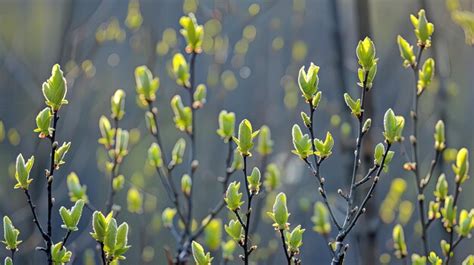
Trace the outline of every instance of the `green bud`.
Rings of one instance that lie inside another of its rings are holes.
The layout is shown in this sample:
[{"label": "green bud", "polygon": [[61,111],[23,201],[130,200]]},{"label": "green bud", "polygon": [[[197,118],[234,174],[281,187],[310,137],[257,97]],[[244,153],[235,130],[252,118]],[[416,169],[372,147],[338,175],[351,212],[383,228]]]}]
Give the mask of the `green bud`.
[{"label": "green bud", "polygon": [[54,265],[55,264],[65,264],[70,262],[72,256],[72,252],[67,250],[65,246],[64,248],[62,241],[58,243],[54,244],[51,249],[51,257]]},{"label": "green bud", "polygon": [[394,244],[395,254],[397,258],[402,259],[407,256],[408,252],[407,251],[407,247],[406,245],[404,232],[402,226],[398,223],[393,229],[392,237],[393,239]]},{"label": "green bud", "polygon": [[357,118],[361,116],[362,115],[361,100],[359,99],[358,98],[355,102],[348,93],[345,93],[344,95],[344,99],[346,104],[349,108],[351,110],[351,114],[355,116]]},{"label": "green bud", "polygon": [[171,106],[174,113],[174,121],[177,128],[181,131],[190,133],[192,130],[192,112],[191,108],[183,105],[180,95],[176,95],[172,98],[171,102]]},{"label": "green bud", "polygon": [[301,112],[301,117],[306,127],[310,127],[312,122],[311,121],[310,117],[304,112]]},{"label": "green bud", "polygon": [[324,235],[328,235],[331,231],[331,226],[329,218],[329,214],[328,210],[325,205],[321,202],[320,203],[319,201],[315,203],[314,208],[314,213],[311,219],[314,225],[313,230],[318,233]]},{"label": "green bud", "polygon": [[384,136],[387,142],[392,143],[403,140],[402,139],[402,133],[404,128],[405,122],[405,120],[403,116],[396,116],[393,111],[392,109],[388,109],[385,114],[384,117]]},{"label": "green bud", "polygon": [[190,86],[189,80],[190,76],[189,69],[187,62],[183,55],[180,53],[178,53],[173,56],[172,62],[172,66],[173,72],[175,76],[177,84],[181,86],[188,87]]},{"label": "green bud", "polygon": [[180,18],[179,22],[182,28],[180,32],[186,40],[187,43],[186,50],[187,53],[200,53],[202,49],[201,47],[204,34],[203,26],[198,24],[195,16],[193,13],[189,13],[188,16],[184,16]]},{"label": "green bud", "polygon": [[238,145],[238,149],[242,155],[243,156],[251,156],[251,152],[250,152],[254,145],[253,140],[258,134],[259,132],[258,130],[254,132],[252,128],[252,124],[246,119],[245,119],[240,123],[239,127],[238,138],[234,137],[233,138],[234,142]]},{"label": "green bud", "polygon": [[474,255],[468,255],[470,256],[466,257],[462,263],[462,265],[474,265]]},{"label": "green bud", "polygon": [[414,55],[413,48],[404,38],[399,35],[398,34],[397,41],[399,47],[400,53],[400,54],[403,60],[403,65],[406,67],[414,66],[416,63],[416,56]]},{"label": "green bud", "polygon": [[19,237],[20,232],[19,230],[15,228],[12,222],[8,216],[4,216],[3,220],[4,234],[4,241],[1,242],[5,245],[7,250],[17,251],[18,246],[22,241],[18,240],[18,235]]},{"label": "green bud", "polygon": [[[450,244],[445,240],[441,240],[440,243],[441,250],[443,254],[443,255],[447,256],[449,251],[450,251]],[[434,257],[434,258],[438,258],[435,254]],[[436,261],[439,259],[434,259],[432,260]],[[440,264],[438,263],[431,263],[434,264]],[[429,259],[431,257],[431,253],[430,255]],[[442,260],[441,263],[442,265]]]},{"label": "green bud", "polygon": [[152,143],[148,150],[148,160],[151,165],[158,168],[162,167],[163,163],[162,155],[161,150],[158,144],[156,143]]},{"label": "green bud", "polygon": [[117,227],[117,223],[115,219],[111,218],[107,225],[106,234],[104,240],[104,250],[106,254],[108,260],[115,261],[126,259],[123,254],[131,247],[127,245],[128,243],[128,232],[129,228],[127,223],[123,223]]},{"label": "green bud", "polygon": [[239,192],[240,188],[240,182],[235,181],[231,183],[230,184],[227,189],[226,194],[224,199],[226,203],[229,210],[234,211],[238,210],[243,203],[241,200],[243,194]]},{"label": "green bud", "polygon": [[441,120],[440,120],[436,123],[435,128],[435,132],[434,136],[435,142],[435,149],[438,151],[442,151],[446,148],[445,141],[445,126],[443,121]]},{"label": "green bud", "polygon": [[107,229],[108,224],[113,217],[113,212],[111,212],[106,216],[104,216],[101,212],[97,211],[96,210],[93,214],[92,227],[93,225],[93,231],[90,235],[98,242],[104,243],[105,235],[106,235]]},{"label": "green bud", "polygon": [[114,138],[115,131],[111,126],[110,122],[109,121],[106,116],[101,116],[99,120],[99,126],[101,134],[101,138],[97,141],[101,144],[105,146],[105,148],[109,149],[114,143],[115,139]]},{"label": "green bud", "polygon": [[441,174],[438,179],[434,193],[435,197],[436,197],[437,201],[444,201],[444,200],[447,196],[449,191],[448,188],[448,182],[447,182],[445,174]]},{"label": "green bud", "polygon": [[473,213],[466,210],[461,210],[459,217],[459,224],[457,227],[457,232],[459,235],[460,236],[465,237],[469,237],[470,235],[470,233],[473,227]]},{"label": "green bud", "polygon": [[455,181],[460,184],[465,183],[463,182],[469,178],[468,174],[469,170],[469,156],[468,149],[464,148],[463,148],[458,151],[456,158],[456,163],[452,166],[453,170],[456,175]]},{"label": "green bud", "polygon": [[271,191],[275,190],[279,187],[281,183],[280,178],[280,171],[277,166],[277,165],[272,163],[267,166],[267,167],[265,171],[264,183],[263,184],[266,190],[270,192]]},{"label": "green bud", "polygon": [[173,208],[167,208],[163,210],[162,214],[162,218],[163,226],[166,227],[170,227],[173,225],[173,221],[175,216],[177,212],[177,210]]},{"label": "green bud", "polygon": [[199,84],[196,88],[194,93],[193,96],[193,107],[196,108],[201,108],[206,102],[207,91],[207,87],[203,84]]},{"label": "green bud", "polygon": [[111,99],[111,117],[114,119],[121,120],[123,117],[125,113],[124,108],[125,110],[125,94],[124,90],[120,89],[117,89]]},{"label": "green bud", "polygon": [[123,157],[127,155],[128,153],[129,133],[128,131],[120,128],[118,128],[116,133],[116,137],[117,141],[115,145],[115,154],[118,158],[118,162],[120,163]]},{"label": "green bud", "polygon": [[115,192],[117,192],[123,189],[125,181],[125,177],[122,175],[118,175],[120,176],[115,177],[112,182],[112,187]]},{"label": "green bud", "polygon": [[412,264],[413,265],[426,265],[426,257],[418,255],[419,254],[412,254],[411,258]]},{"label": "green bud", "polygon": [[308,134],[303,134],[300,127],[296,124],[292,127],[292,139],[293,145],[295,149],[291,151],[302,159],[305,159],[309,156],[313,154],[311,140]]},{"label": "green bud", "polygon": [[145,114],[145,120],[147,129],[149,130],[152,135],[156,135],[157,133],[157,127],[155,121],[154,114],[149,111],[148,110]]},{"label": "green bud", "polygon": [[290,253],[297,254],[300,252],[300,248],[303,244],[303,234],[305,230],[306,229],[301,229],[301,225],[296,226],[291,232],[287,232],[286,234],[288,249]]},{"label": "green bud", "polygon": [[260,170],[256,167],[254,167],[252,171],[250,176],[247,176],[248,186],[249,190],[254,194],[258,194],[260,190],[260,186],[261,184],[260,180],[261,178],[261,174]]},{"label": "green bud", "polygon": [[85,203],[83,200],[77,200],[74,206],[69,210],[62,206],[59,210],[59,212],[63,222],[63,226],[62,224],[61,227],[67,230],[73,231],[77,231],[78,227],[77,226],[79,222],[82,215],[82,211]]},{"label": "green bud", "polygon": [[231,167],[232,171],[241,170],[242,170],[244,166],[243,162],[243,158],[242,155],[238,149],[235,149],[234,151],[232,164]]},{"label": "green bud", "polygon": [[200,244],[195,241],[193,241],[192,244],[192,251],[194,259],[196,263],[196,265],[210,265],[213,259],[210,254],[211,253],[205,253],[204,248]]},{"label": "green bud", "polygon": [[54,129],[50,127],[53,116],[51,113],[51,109],[48,107],[46,107],[37,115],[36,120],[37,128],[33,131],[39,133],[39,138],[44,138],[49,136],[52,135]]},{"label": "green bud", "polygon": [[313,109],[315,109],[319,106],[320,100],[321,102],[322,92],[320,91],[319,90],[313,98],[312,101],[312,105]]},{"label": "green bud", "polygon": [[370,129],[372,121],[369,117],[364,123],[363,125],[362,132],[365,133]]},{"label": "green bud", "polygon": [[63,72],[58,64],[55,64],[52,68],[51,76],[48,80],[43,83],[42,88],[43,95],[46,101],[46,105],[50,107],[54,111],[58,111],[61,107],[69,102],[65,99],[67,92],[67,83],[65,78]]},{"label": "green bud", "polygon": [[205,227],[204,234],[204,240],[206,245],[211,251],[215,251],[219,248],[222,238],[222,221],[219,219],[214,219],[209,222],[209,224]]},{"label": "green bud", "polygon": [[128,190],[127,197],[127,201],[128,211],[131,213],[141,214],[143,211],[143,197],[139,190],[134,187],[132,187]]},{"label": "green bud", "polygon": [[117,233],[118,229],[116,220],[113,217],[108,223],[107,225],[106,232],[104,240],[104,250],[108,255],[113,254],[114,251],[117,238]]},{"label": "green bud", "polygon": [[15,177],[17,181],[17,184],[13,187],[16,189],[20,188],[26,190],[28,190],[29,184],[33,181],[29,177],[32,167],[34,163],[34,156],[30,156],[32,157],[25,163],[24,159],[21,153],[17,156],[16,163],[16,170]]},{"label": "green bud", "polygon": [[219,129],[217,130],[217,134],[227,143],[233,136],[234,135],[235,123],[235,113],[231,112],[227,112],[226,110],[222,110],[219,114],[218,120],[219,124]]},{"label": "green bud", "polygon": [[54,159],[54,164],[56,169],[57,169],[66,162],[63,160],[71,145],[71,142],[66,142],[68,143],[63,143],[62,146],[61,146],[55,150]]},{"label": "green bud", "polygon": [[428,219],[431,220],[437,219],[441,217],[440,208],[440,203],[438,202],[430,201],[428,209]]},{"label": "green bud", "polygon": [[172,158],[171,165],[174,166],[182,163],[182,161],[186,147],[186,141],[182,138],[180,138],[175,144],[172,150]]},{"label": "green bud", "polygon": [[190,196],[191,192],[192,185],[192,181],[191,177],[187,174],[184,174],[181,179],[181,189],[184,195],[189,196]]},{"label": "green bud", "polygon": [[418,13],[418,19],[416,16],[412,15],[411,14],[410,19],[413,25],[415,30],[415,34],[417,37],[419,46],[430,47],[431,45],[431,37],[434,31],[434,26],[433,24],[428,22],[426,17],[425,10],[421,9]]},{"label": "green bud", "polygon": [[67,176],[67,185],[69,193],[70,201],[75,202],[79,200],[83,200],[86,203],[88,203],[88,197],[86,191],[87,191],[87,187],[85,185],[81,185],[79,178],[76,173],[72,172]]},{"label": "green bud", "polygon": [[358,45],[356,49],[356,53],[358,60],[359,65],[366,71],[368,71],[372,66],[376,64],[377,60],[375,57],[376,52],[374,43],[372,41],[369,37],[367,37],[363,40],[359,41]]},{"label": "green bud", "polygon": [[433,265],[439,265],[443,264],[443,260],[437,256],[435,252],[430,252],[430,253],[428,257],[428,261]]},{"label": "green bud", "polygon": [[299,71],[298,80],[299,87],[303,95],[303,96],[308,102],[313,100],[313,98],[317,92],[318,90],[319,79],[318,74],[320,67],[315,65],[316,64],[311,63],[309,67],[307,73],[305,70],[305,66],[302,66]]},{"label": "green bud", "polygon": [[135,69],[136,91],[140,102],[146,105],[150,102],[156,100],[156,91],[158,90],[160,82],[158,77],[154,78],[151,72],[148,67],[143,65],[138,67]]},{"label": "green bud", "polygon": [[457,211],[457,207],[454,206],[454,198],[450,195],[445,198],[443,207],[442,207],[440,213],[441,211],[443,225],[449,233],[451,230],[453,228],[456,222]]},{"label": "green bud", "polygon": [[332,149],[334,145],[334,141],[332,136],[330,132],[327,132],[324,142],[316,138],[314,142],[316,150],[315,154],[320,157],[323,158],[330,156],[332,153]]},{"label": "green bud", "polygon": [[381,166],[384,153],[385,153],[385,148],[383,144],[381,143],[380,143],[376,145],[374,153],[374,164],[380,166]]},{"label": "green bud", "polygon": [[4,261],[4,265],[13,265],[13,261],[10,257],[6,257]]},{"label": "green bud", "polygon": [[231,240],[229,240],[221,245],[222,249],[222,256],[224,260],[229,261],[233,260],[233,254],[235,251],[237,245],[236,245],[235,241]]},{"label": "green bud", "polygon": [[418,94],[421,94],[424,90],[426,88],[430,85],[434,75],[435,67],[435,62],[432,58],[428,58],[423,65],[422,69],[419,70],[419,77],[417,85],[418,90]]},{"label": "green bud", "polygon": [[236,220],[230,220],[229,224],[224,226],[224,228],[227,234],[233,239],[238,242],[240,241],[242,233],[242,226],[240,222]]},{"label": "green bud", "polygon": [[260,155],[265,156],[271,154],[273,149],[273,142],[271,138],[271,132],[268,126],[264,125],[260,128],[260,131],[258,139],[258,144],[257,149]]},{"label": "green bud", "polygon": [[276,197],[273,206],[273,212],[269,212],[267,213],[271,218],[274,222],[273,226],[274,226],[276,230],[286,230],[289,228],[288,219],[290,214],[288,212],[286,195],[282,192],[280,192]]}]

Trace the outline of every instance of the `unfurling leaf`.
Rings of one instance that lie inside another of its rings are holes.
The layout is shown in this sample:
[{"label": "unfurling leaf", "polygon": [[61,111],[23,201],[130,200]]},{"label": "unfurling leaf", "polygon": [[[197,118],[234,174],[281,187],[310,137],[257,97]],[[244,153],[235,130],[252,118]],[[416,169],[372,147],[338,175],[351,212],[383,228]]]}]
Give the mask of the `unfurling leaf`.
[{"label": "unfurling leaf", "polygon": [[241,199],[243,195],[239,190],[240,190],[240,183],[235,181],[231,183],[230,183],[227,189],[226,194],[224,199],[226,203],[229,210],[234,211],[238,210],[243,203]]},{"label": "unfurling leaf", "polygon": [[62,144],[63,145],[59,147],[55,150],[54,157],[54,164],[56,169],[57,169],[66,162],[63,160],[71,145],[71,142],[66,142]]},{"label": "unfurling leaf", "polygon": [[77,231],[78,227],[77,226],[79,222],[82,215],[82,211],[85,204],[86,203],[82,200],[77,200],[74,206],[69,210],[62,206],[59,210],[59,212],[63,222],[62,228],[72,231]]},{"label": "unfurling leaf", "polygon": [[359,117],[361,116],[363,110],[361,108],[361,100],[359,99],[358,98],[355,102],[348,93],[345,93],[344,95],[344,99],[346,104],[349,108],[351,111],[352,115],[353,115],[358,118]]},{"label": "unfurling leaf", "polygon": [[163,226],[166,227],[170,227],[173,225],[173,221],[175,216],[177,212],[177,210],[173,208],[167,208],[163,210],[162,214],[162,218]]},{"label": "unfurling leaf", "polygon": [[58,243],[54,244],[51,249],[51,257],[54,265],[60,265],[65,264],[70,262],[72,256],[72,252],[67,250],[65,246],[64,248],[62,241]]},{"label": "unfurling leaf", "polygon": [[148,160],[151,165],[158,168],[162,167],[163,163],[162,155],[161,150],[158,144],[156,143],[152,143],[148,150]]},{"label": "unfurling leaf", "polygon": [[176,95],[172,98],[171,102],[171,106],[174,114],[174,121],[177,128],[181,131],[190,133],[192,130],[192,112],[191,108],[187,106],[185,107],[182,102],[180,95]]},{"label": "unfurling leaf", "polygon": [[417,84],[418,92],[416,93],[420,94],[430,85],[434,75],[435,69],[435,62],[432,58],[428,58],[423,65],[422,69],[419,70],[419,79]]},{"label": "unfurling leaf", "polygon": [[154,78],[151,72],[147,66],[140,66],[135,69],[136,91],[139,99],[142,104],[148,105],[148,102],[153,102],[156,98],[156,91],[158,90],[160,82],[157,77]]},{"label": "unfurling leaf", "polygon": [[314,143],[316,150],[315,154],[320,157],[323,158],[325,158],[331,155],[332,153],[332,149],[334,145],[334,140],[330,132],[327,132],[326,137],[324,141],[317,139],[315,139]]},{"label": "unfurling leaf", "polygon": [[401,116],[396,116],[392,109],[388,109],[385,114],[384,117],[384,133],[385,139],[389,144],[399,141],[401,141],[403,136],[402,135],[405,123],[405,119]]},{"label": "unfurling leaf", "polygon": [[238,242],[240,241],[242,233],[242,226],[240,222],[236,220],[230,220],[229,224],[224,227],[225,230],[228,235],[233,239]]},{"label": "unfurling leaf", "polygon": [[182,54],[178,53],[173,56],[172,63],[172,67],[174,75],[176,79],[177,84],[184,87],[189,88],[190,84],[189,81],[190,75],[189,71],[189,67],[186,60]]},{"label": "unfurling leaf", "polygon": [[318,78],[319,67],[312,63],[311,63],[309,67],[307,73],[305,70],[305,66],[302,66],[299,71],[298,80],[299,87],[302,93],[304,98],[309,102],[312,102],[313,98],[316,94],[318,92],[319,76]]},{"label": "unfurling leaf", "polygon": [[18,240],[18,235],[19,237],[20,232],[19,230],[15,228],[12,222],[8,216],[4,216],[3,220],[4,236],[4,241],[1,242],[5,245],[7,250],[17,251],[18,246],[22,241]]},{"label": "unfurling leaf", "polygon": [[274,226],[276,230],[287,230],[289,227],[288,219],[290,214],[289,213],[287,207],[287,201],[286,196],[284,193],[280,192],[276,197],[273,205],[272,212],[268,212],[268,214],[274,222],[273,226]]},{"label": "unfurling leaf", "polygon": [[195,16],[193,13],[189,13],[188,16],[184,16],[180,18],[179,22],[182,27],[180,31],[183,36],[186,40],[187,43],[186,50],[189,53],[200,53],[202,49],[201,47],[204,34],[203,26],[198,24]]},{"label": "unfurling leaf", "polygon": [[238,138],[234,137],[233,138],[234,142],[238,145],[238,149],[242,155],[243,156],[251,156],[251,152],[250,152],[254,145],[253,140],[259,133],[259,130],[258,130],[254,132],[252,128],[252,124],[246,119],[245,119],[240,123],[239,127]]},{"label": "unfurling leaf", "polygon": [[260,128],[260,132],[258,138],[258,142],[257,149],[260,155],[265,156],[271,154],[273,149],[273,141],[271,138],[271,132],[268,126],[265,125]]},{"label": "unfurling leaf", "polygon": [[69,102],[65,99],[67,92],[67,83],[65,78],[63,72],[58,64],[55,64],[52,68],[51,76],[48,80],[43,83],[42,88],[43,94],[46,101],[46,105],[50,107],[54,111],[58,111],[61,107]]},{"label": "unfurling leaf", "polygon": [[432,46],[431,45],[431,37],[434,31],[434,26],[432,23],[428,22],[426,17],[425,10],[421,9],[418,13],[418,17],[411,15],[410,18],[415,30],[415,34],[417,37],[419,46],[428,47]]},{"label": "unfurling leaf", "polygon": [[401,225],[397,224],[393,229],[393,236],[392,236],[394,244],[395,253],[397,257],[397,258],[402,259],[407,256],[408,252],[407,251],[407,246],[405,241],[405,237],[403,229]]},{"label": "unfurling leaf", "polygon": [[181,179],[181,189],[184,195],[189,196],[190,196],[192,187],[192,181],[191,177],[187,174],[184,174]]},{"label": "unfurling leaf", "polygon": [[226,112],[228,111],[224,110],[219,113],[219,117],[218,119],[219,123],[219,127],[217,131],[217,134],[227,143],[234,136],[235,122],[235,113],[231,112]]},{"label": "unfurling leaf", "polygon": [[249,190],[254,194],[258,194],[260,190],[261,180],[260,182],[261,177],[261,173],[259,169],[256,167],[254,167],[252,171],[250,176],[247,176],[248,186]]},{"label": "unfurling leaf", "polygon": [[114,119],[121,120],[123,117],[125,113],[125,94],[124,90],[120,89],[117,89],[111,99],[111,117]]},{"label": "unfurling leaf", "polygon": [[86,191],[87,191],[87,187],[85,185],[81,185],[79,178],[76,173],[72,172],[67,176],[67,185],[69,193],[70,201],[75,202],[79,200],[83,200],[86,203],[88,203],[88,197]]},{"label": "unfurling leaf", "polygon": [[16,168],[15,177],[17,181],[17,184],[13,187],[16,189],[20,188],[28,191],[29,185],[32,181],[29,177],[32,167],[34,163],[34,156],[32,156],[25,164],[25,161],[21,153],[17,156],[16,163]]},{"label": "unfurling leaf", "polygon": [[296,226],[291,232],[287,232],[286,234],[287,240],[288,250],[290,253],[297,254],[300,252],[300,248],[303,244],[303,234],[305,230],[301,228],[301,225]]},{"label": "unfurling leaf", "polygon": [[300,127],[296,124],[292,127],[292,139],[293,145],[295,149],[291,151],[302,159],[305,159],[309,156],[313,154],[311,140],[308,134],[303,134]]},{"label": "unfurling leaf", "polygon": [[314,208],[314,213],[311,219],[314,225],[313,230],[318,233],[324,235],[328,235],[331,231],[331,226],[329,216],[329,212],[325,205],[321,202],[319,202],[319,201],[315,203]]},{"label": "unfurling leaf", "polygon": [[193,241],[192,244],[192,251],[194,259],[197,265],[210,265],[213,259],[210,254],[211,253],[205,253],[204,248],[200,244],[195,241]]},{"label": "unfurling leaf", "polygon": [[182,138],[180,138],[175,144],[172,150],[172,158],[171,165],[174,166],[182,163],[182,161],[184,154],[186,146],[186,141]]},{"label": "unfurling leaf", "polygon": [[404,59],[403,64],[406,67],[415,66],[416,62],[416,56],[414,55],[413,48],[404,38],[399,35],[398,34],[397,41],[402,59]]},{"label": "unfurling leaf", "polygon": [[50,127],[53,116],[51,113],[51,108],[47,107],[44,109],[37,115],[36,120],[37,128],[33,131],[39,133],[39,137],[42,138],[48,137],[48,136],[52,135],[54,129]]},{"label": "unfurling leaf", "polygon": [[436,123],[435,128],[435,132],[434,136],[435,142],[435,149],[438,151],[442,151],[446,148],[445,141],[445,126],[443,121],[441,120],[440,120]]},{"label": "unfurling leaf", "polygon": [[468,174],[469,170],[469,154],[468,149],[464,148],[461,148],[458,152],[456,158],[456,163],[452,166],[453,170],[456,175],[455,179],[456,183],[462,184],[465,181],[469,178]]}]

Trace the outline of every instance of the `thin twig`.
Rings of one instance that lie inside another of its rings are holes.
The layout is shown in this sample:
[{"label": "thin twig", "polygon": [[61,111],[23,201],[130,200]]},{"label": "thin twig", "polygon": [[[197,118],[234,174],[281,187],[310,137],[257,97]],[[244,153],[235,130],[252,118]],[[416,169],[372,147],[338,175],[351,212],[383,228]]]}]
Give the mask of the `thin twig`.
[{"label": "thin twig", "polygon": [[287,262],[288,265],[291,265],[291,257],[288,251],[288,249],[285,238],[284,231],[283,229],[279,229],[280,234],[282,242],[282,244],[284,251]]}]

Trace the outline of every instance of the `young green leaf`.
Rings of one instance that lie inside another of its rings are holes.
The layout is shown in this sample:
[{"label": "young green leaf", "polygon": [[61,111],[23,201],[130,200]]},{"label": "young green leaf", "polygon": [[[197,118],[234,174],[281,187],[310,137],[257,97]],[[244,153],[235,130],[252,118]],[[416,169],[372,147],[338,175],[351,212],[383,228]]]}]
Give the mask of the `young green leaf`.
[{"label": "young green leaf", "polygon": [[219,122],[219,127],[217,131],[217,134],[227,143],[234,136],[235,120],[235,113],[231,112],[227,112],[226,110],[222,110],[219,114],[218,120]]},{"label": "young green leaf", "polygon": [[174,166],[182,163],[182,161],[186,147],[186,141],[182,138],[180,138],[175,144],[172,150],[172,158],[171,165]]},{"label": "young green leaf", "polygon": [[247,176],[248,185],[249,190],[254,194],[258,194],[260,190],[261,180],[260,182],[261,177],[261,173],[259,169],[256,167],[254,167],[252,171],[250,176]]},{"label": "young green leaf", "polygon": [[308,134],[303,134],[300,127],[296,124],[292,126],[292,139],[293,145],[295,149],[291,151],[302,159],[306,159],[309,156],[313,154],[312,146],[311,141]]},{"label": "young green leaf", "polygon": [[33,180],[29,178],[30,172],[34,163],[34,156],[30,156],[32,157],[25,163],[25,161],[21,153],[17,156],[16,163],[16,167],[15,177],[17,181],[17,184],[13,187],[16,189],[20,188],[28,191],[29,185]]},{"label": "young green leaf", "polygon": [[54,265],[60,265],[65,264],[70,262],[72,256],[72,252],[67,250],[65,246],[64,248],[62,241],[58,243],[54,244],[51,249],[51,257]]},{"label": "young green leaf", "polygon": [[416,63],[416,56],[414,55],[413,48],[404,38],[399,35],[397,37],[397,42],[399,47],[400,53],[401,56],[404,61],[403,60],[403,65],[406,67],[414,66]]},{"label": "young green leaf", "polygon": [[418,17],[411,15],[410,18],[415,30],[415,34],[417,37],[418,41],[418,45],[424,47],[430,47],[431,45],[431,37],[434,31],[434,26],[432,23],[428,22],[426,17],[425,10],[421,9],[418,13]]},{"label": "young green leaf", "polygon": [[384,136],[387,142],[391,144],[392,143],[403,140],[402,139],[402,133],[404,128],[405,122],[404,118],[401,116],[396,116],[392,109],[388,109],[385,114],[384,117]]},{"label": "young green leaf", "polygon": [[240,123],[239,127],[238,138],[234,137],[233,138],[234,142],[238,145],[238,149],[242,155],[243,156],[251,156],[251,152],[250,152],[254,145],[253,140],[259,133],[259,130],[258,130],[254,132],[252,128],[252,124],[246,119],[245,119]]},{"label": "young green leaf", "polygon": [[441,120],[440,120],[436,123],[435,128],[435,132],[434,136],[435,142],[435,149],[438,151],[442,151],[446,148],[445,141],[445,126],[443,121]]},{"label": "young green leaf", "polygon": [[290,214],[289,213],[287,207],[287,201],[285,193],[280,192],[276,197],[273,206],[273,211],[267,213],[271,218],[274,222],[273,226],[274,226],[276,230],[287,230],[289,227],[288,219]]},{"label": "young green leaf", "polygon": [[19,230],[15,228],[12,222],[8,216],[4,216],[3,220],[4,236],[4,241],[1,242],[5,245],[7,250],[16,251],[18,247],[18,246],[22,241],[18,240],[18,235],[19,237],[20,232]]},{"label": "young green leaf", "polygon": [[455,182],[461,184],[470,177],[468,175],[469,169],[469,154],[468,149],[464,148],[461,148],[458,152],[456,158],[456,163],[452,166],[453,170],[456,175]]},{"label": "young green leaf", "polygon": [[271,132],[268,126],[264,125],[260,128],[260,134],[259,132],[258,140],[257,151],[258,151],[260,155],[265,156],[269,155],[272,153],[273,147],[273,141],[271,138]]},{"label": "young green leaf", "polygon": [[314,142],[316,150],[315,154],[320,157],[323,158],[325,158],[331,155],[332,153],[332,149],[334,145],[334,141],[332,136],[330,132],[327,132],[324,142],[316,138]]},{"label": "young green leaf", "polygon": [[314,208],[314,213],[311,219],[314,225],[313,230],[318,233],[322,235],[328,235],[331,231],[331,225],[329,217],[329,212],[325,205],[321,202],[319,202],[319,201],[315,203]]},{"label": "young green leaf", "polygon": [[148,150],[148,160],[151,165],[158,168],[161,168],[163,164],[163,161],[160,147],[159,146],[157,143],[152,143]]},{"label": "young green leaf", "polygon": [[181,131],[190,133],[192,130],[192,112],[191,108],[187,106],[185,107],[182,102],[180,95],[176,95],[172,98],[171,102],[171,106],[174,114],[174,121],[177,128]]},{"label": "young green leaf", "polygon": [[67,83],[65,78],[63,72],[58,64],[55,64],[52,68],[51,76],[48,80],[43,83],[42,88],[43,94],[46,101],[46,105],[50,107],[54,111],[58,111],[61,107],[69,102],[65,99],[67,92]]},{"label": "young green leaf", "polygon": [[59,209],[59,212],[63,222],[62,228],[72,231],[77,231],[78,227],[77,226],[79,222],[82,215],[82,211],[85,203],[83,200],[77,200],[74,206],[69,210],[67,209],[63,206]]},{"label": "young green leaf", "polygon": [[219,219],[212,219],[206,227],[204,231],[204,241],[207,247],[212,251],[217,251],[221,243],[222,237],[222,221]]},{"label": "young green leaf", "polygon": [[39,133],[39,138],[43,138],[47,137],[51,135],[54,129],[50,127],[53,116],[51,113],[51,109],[48,107],[46,107],[37,115],[36,120],[37,128],[33,131]]},{"label": "young green leaf", "polygon": [[177,212],[177,210],[173,208],[167,208],[163,210],[162,214],[162,218],[163,226],[166,227],[172,227],[174,218]]},{"label": "young green leaf", "polygon": [[176,79],[176,83],[181,86],[187,87],[188,88],[190,86],[189,79],[190,78],[189,67],[186,60],[182,54],[178,53],[173,56],[172,63],[172,68],[174,75]]},{"label": "young green leaf", "polygon": [[182,28],[180,32],[186,40],[187,43],[186,50],[187,53],[200,53],[202,49],[201,47],[204,34],[203,26],[198,24],[195,16],[193,13],[189,13],[188,16],[184,16],[180,18],[179,22]]},{"label": "young green leaf", "polygon": [[301,225],[296,226],[291,232],[287,232],[286,234],[288,249],[289,252],[293,254],[297,254],[300,252],[300,248],[303,244],[303,234],[305,230],[301,228]]},{"label": "young green leaf", "polygon": [[151,72],[148,67],[143,65],[138,67],[135,69],[136,91],[139,99],[142,104],[148,105],[148,102],[153,102],[156,98],[156,91],[158,90],[160,82],[158,77],[154,78]]},{"label": "young green leaf", "polygon": [[191,192],[192,184],[192,180],[190,176],[188,174],[184,174],[181,179],[181,189],[184,195],[186,196],[190,196]]},{"label": "young green leaf", "polygon": [[230,183],[227,189],[226,194],[224,199],[226,203],[229,210],[234,211],[238,210],[243,203],[244,203],[241,199],[243,195],[240,191],[240,182],[239,182],[233,181],[235,182]]},{"label": "young green leaf", "polygon": [[349,108],[351,111],[352,115],[353,115],[357,118],[361,116],[362,112],[361,105],[361,100],[359,99],[358,98],[355,102],[348,93],[345,93],[344,95],[344,99],[346,104]]},{"label": "young green leaf", "polygon": [[71,145],[71,142],[65,142],[59,147],[55,150],[54,157],[54,164],[56,169],[57,169],[66,162],[63,160]]},{"label": "young green leaf", "polygon": [[393,229],[393,240],[394,244],[395,254],[397,258],[402,259],[407,256],[408,252],[407,251],[407,245],[406,245],[404,232],[402,226],[398,223]]},{"label": "young green leaf", "polygon": [[233,239],[238,242],[240,241],[242,234],[242,226],[240,222],[236,220],[230,220],[229,224],[224,226],[224,228],[227,234]]},{"label": "young green leaf", "polygon": [[75,172],[71,172],[67,177],[67,185],[69,193],[70,201],[75,202],[79,200],[83,200],[86,203],[88,203],[88,197],[86,191],[87,191],[87,187],[85,185],[81,185],[79,178]]},{"label": "young green leaf", "polygon": [[418,90],[418,94],[420,94],[430,85],[434,75],[435,69],[435,62],[432,58],[428,58],[423,65],[423,66],[419,71],[419,77],[417,85]]},{"label": "young green leaf", "polygon": [[125,94],[124,90],[120,89],[117,89],[111,99],[111,117],[114,119],[121,120],[123,117],[125,113]]},{"label": "young green leaf", "polygon": [[309,67],[307,73],[305,70],[305,66],[302,66],[299,71],[298,80],[299,87],[302,93],[304,98],[310,103],[313,99],[318,90],[319,79],[318,74],[320,68],[314,64],[312,62]]},{"label": "young green leaf", "polygon": [[192,244],[192,251],[194,259],[197,265],[210,265],[213,259],[210,254],[211,253],[205,253],[204,248],[200,244],[195,241],[193,241]]}]

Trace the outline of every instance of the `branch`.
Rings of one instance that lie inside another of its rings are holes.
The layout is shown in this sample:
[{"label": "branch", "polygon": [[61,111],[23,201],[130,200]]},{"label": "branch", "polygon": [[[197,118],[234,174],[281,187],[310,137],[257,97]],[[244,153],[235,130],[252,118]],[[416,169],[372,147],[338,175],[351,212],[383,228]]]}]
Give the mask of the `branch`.
[{"label": "branch", "polygon": [[288,252],[288,249],[285,238],[284,231],[285,230],[281,229],[279,230],[281,238],[284,251],[287,262],[288,265],[291,265],[291,256]]}]

